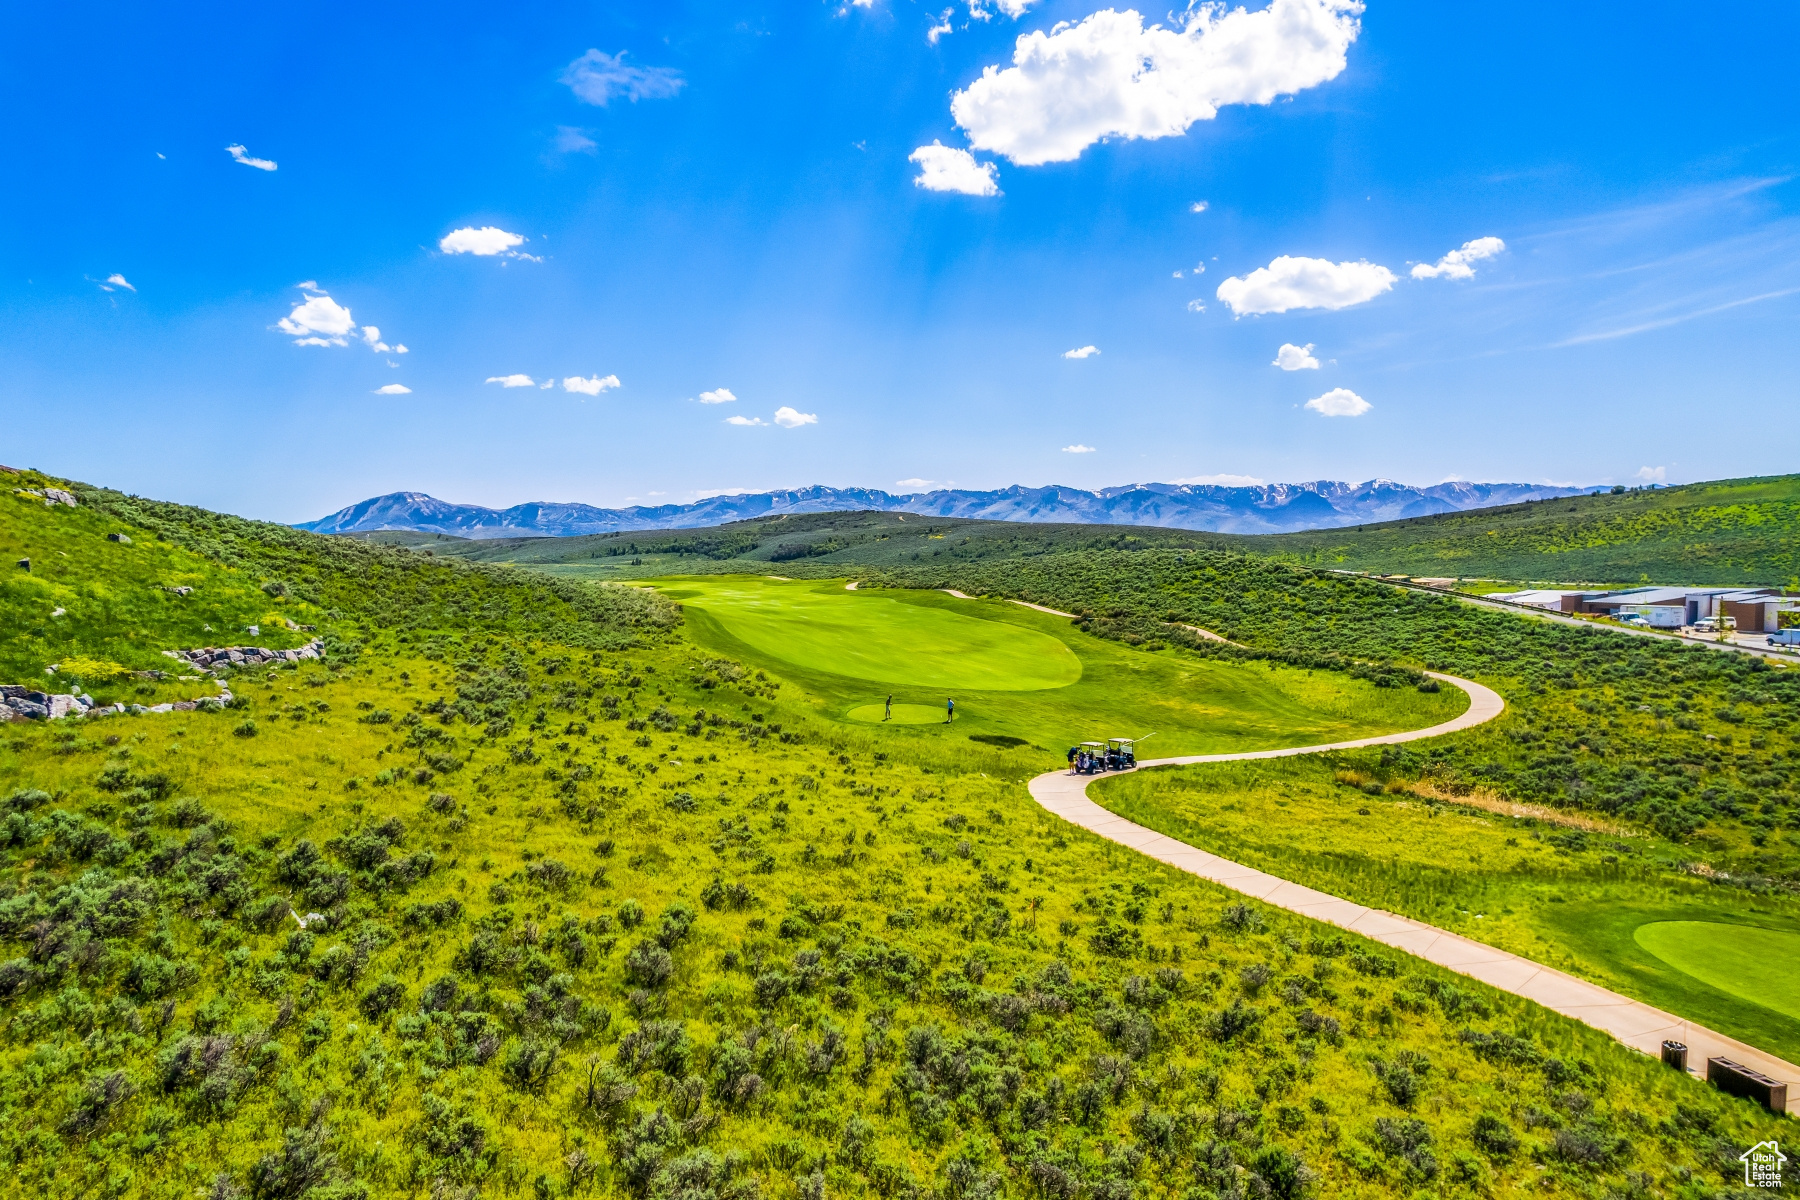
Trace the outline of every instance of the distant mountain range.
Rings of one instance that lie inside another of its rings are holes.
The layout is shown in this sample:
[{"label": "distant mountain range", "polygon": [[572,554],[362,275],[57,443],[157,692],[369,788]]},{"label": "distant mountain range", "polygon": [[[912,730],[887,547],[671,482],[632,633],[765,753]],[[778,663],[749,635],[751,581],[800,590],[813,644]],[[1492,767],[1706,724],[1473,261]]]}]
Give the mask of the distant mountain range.
[{"label": "distant mountain range", "polygon": [[643,530],[703,527],[779,514],[872,510],[1019,522],[1141,525],[1243,534],[1278,533],[1356,525],[1586,493],[1597,489],[1522,484],[1449,482],[1422,488],[1379,479],[1357,484],[1332,481],[1247,486],[1144,484],[1090,491],[1062,486],[1031,488],[1015,486],[993,491],[942,490],[899,496],[875,489],[816,487],[710,498],[691,504],[605,509],[577,503],[527,503],[503,509],[449,503],[417,492],[398,492],[366,500],[298,528],[330,534],[401,530],[479,539],[531,536],[569,536]]}]

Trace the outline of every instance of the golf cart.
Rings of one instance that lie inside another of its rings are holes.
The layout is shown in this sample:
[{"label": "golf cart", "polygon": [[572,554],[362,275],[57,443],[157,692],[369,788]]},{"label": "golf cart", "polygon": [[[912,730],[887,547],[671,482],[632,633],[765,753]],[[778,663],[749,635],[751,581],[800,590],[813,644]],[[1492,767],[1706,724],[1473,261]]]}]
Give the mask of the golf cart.
[{"label": "golf cart", "polygon": [[1134,769],[1136,765],[1135,743],[1139,739],[1127,738],[1110,738],[1107,744],[1106,761],[1110,770],[1127,770]]},{"label": "golf cart", "polygon": [[1112,738],[1105,741],[1084,741],[1070,751],[1070,765],[1077,773],[1085,774],[1134,769],[1136,765],[1136,744],[1145,738]]},{"label": "golf cart", "polygon": [[1071,750],[1069,757],[1071,766],[1077,774],[1091,774],[1105,770],[1105,754],[1107,747],[1106,743],[1097,741],[1084,741]]}]

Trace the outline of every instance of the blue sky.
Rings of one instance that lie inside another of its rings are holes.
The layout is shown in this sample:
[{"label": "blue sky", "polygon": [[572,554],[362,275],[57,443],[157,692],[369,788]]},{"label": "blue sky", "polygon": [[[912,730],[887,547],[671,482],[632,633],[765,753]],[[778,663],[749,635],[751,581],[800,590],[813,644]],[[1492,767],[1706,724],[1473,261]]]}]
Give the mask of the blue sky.
[{"label": "blue sky", "polygon": [[1238,12],[1109,9],[1067,2],[825,4],[692,3],[381,6],[317,20],[239,6],[12,5],[0,58],[8,187],[0,190],[0,461],[277,520],[304,520],[373,494],[409,488],[464,502],[677,503],[708,493],[822,483],[890,488],[1202,479],[1675,481],[1793,470],[1800,279],[1793,4],[1519,6],[1283,0]]}]

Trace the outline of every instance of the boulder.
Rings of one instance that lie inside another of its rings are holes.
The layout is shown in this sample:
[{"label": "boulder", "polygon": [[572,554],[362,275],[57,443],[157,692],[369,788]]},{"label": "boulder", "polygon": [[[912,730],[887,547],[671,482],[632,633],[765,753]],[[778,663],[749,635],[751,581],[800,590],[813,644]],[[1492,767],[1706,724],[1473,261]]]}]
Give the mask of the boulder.
[{"label": "boulder", "polygon": [[132,545],[132,539],[127,535],[120,533],[110,533],[106,535],[106,539],[110,542],[126,545]]},{"label": "boulder", "polygon": [[0,685],[0,700],[11,700],[24,698],[28,689],[21,685]]},{"label": "boulder", "polygon": [[13,701],[11,708],[21,716],[35,718],[43,718],[48,716],[48,707],[43,704],[29,700]]},{"label": "boulder", "polygon": [[77,709],[75,697],[67,694],[50,695],[46,702],[47,716],[51,719],[59,719],[67,716]]},{"label": "boulder", "polygon": [[53,505],[60,504],[70,507],[79,507],[78,502],[75,496],[67,491],[62,489],[45,487],[43,491],[47,504]]}]

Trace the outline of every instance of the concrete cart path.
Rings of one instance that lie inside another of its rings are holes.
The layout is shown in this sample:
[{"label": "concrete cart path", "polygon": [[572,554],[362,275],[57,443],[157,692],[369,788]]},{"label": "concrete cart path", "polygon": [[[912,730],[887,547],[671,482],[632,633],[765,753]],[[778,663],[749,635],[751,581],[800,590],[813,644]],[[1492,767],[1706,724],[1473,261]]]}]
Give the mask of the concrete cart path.
[{"label": "concrete cart path", "polygon": [[[1790,1085],[1789,1112],[1800,1111],[1800,1067],[1700,1025],[1522,957],[1400,915],[1363,906],[1230,861],[1124,819],[1088,799],[1085,788],[1094,777],[1055,770],[1029,782],[1032,797],[1049,812],[1119,844],[1187,872],[1304,916],[1322,920],[1528,999],[1608,1033],[1632,1048],[1657,1056],[1665,1039],[1687,1044],[1691,1073],[1702,1074],[1708,1057],[1726,1057]],[[1461,688],[1471,699],[1470,708],[1457,719],[1426,729],[1326,745],[1244,753],[1204,755],[1145,761],[1138,770],[1168,765],[1262,759],[1416,740],[1478,725],[1499,715],[1505,704],[1497,694],[1479,684],[1435,673],[1433,677]]]}]

